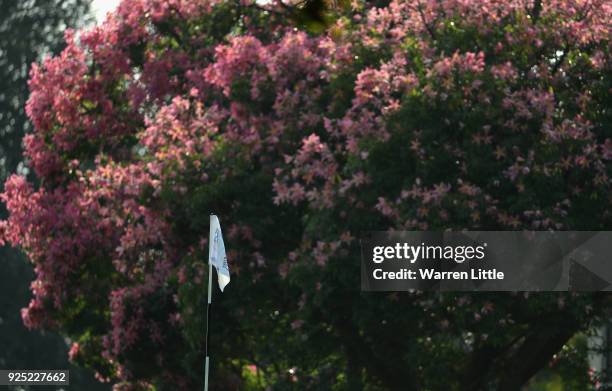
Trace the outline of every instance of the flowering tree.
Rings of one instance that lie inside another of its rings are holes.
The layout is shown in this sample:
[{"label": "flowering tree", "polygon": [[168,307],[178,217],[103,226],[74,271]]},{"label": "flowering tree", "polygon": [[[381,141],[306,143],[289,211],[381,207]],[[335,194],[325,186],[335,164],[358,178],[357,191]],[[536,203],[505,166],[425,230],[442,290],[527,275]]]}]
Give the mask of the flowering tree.
[{"label": "flowering tree", "polygon": [[26,153],[38,179],[9,177],[3,197],[11,216],[2,226],[5,240],[24,249],[36,267],[32,302],[21,314],[27,327],[59,329],[74,341],[70,359],[95,369],[99,377],[117,383],[116,389],[195,389],[201,386],[203,362],[203,301],[209,212],[218,213],[224,226],[233,283],[220,301],[213,337],[217,382],[230,390],[246,370],[268,386],[319,389],[477,389],[515,390],[552,359],[563,360],[569,338],[595,323],[609,306],[604,295],[552,295],[360,294],[357,238],[363,229],[612,229],[611,188],[612,129],[609,110],[611,5],[607,0],[495,1],[397,1],[374,3],[359,1],[328,11],[323,18],[331,24],[321,34],[299,30],[295,10],[281,3],[126,0],[99,28],[66,35],[67,49],[32,69],[27,112],[36,130],[24,138]]}]

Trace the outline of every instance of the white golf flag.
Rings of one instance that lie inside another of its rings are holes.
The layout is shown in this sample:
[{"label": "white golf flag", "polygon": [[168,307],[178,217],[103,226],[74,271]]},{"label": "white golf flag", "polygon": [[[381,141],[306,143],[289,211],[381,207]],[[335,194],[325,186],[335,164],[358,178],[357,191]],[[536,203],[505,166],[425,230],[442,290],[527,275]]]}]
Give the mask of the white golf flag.
[{"label": "white golf flag", "polygon": [[212,264],[216,269],[218,278],[219,288],[223,291],[225,287],[230,281],[230,275],[221,229],[218,217],[215,215],[210,215],[209,258],[209,264]]}]

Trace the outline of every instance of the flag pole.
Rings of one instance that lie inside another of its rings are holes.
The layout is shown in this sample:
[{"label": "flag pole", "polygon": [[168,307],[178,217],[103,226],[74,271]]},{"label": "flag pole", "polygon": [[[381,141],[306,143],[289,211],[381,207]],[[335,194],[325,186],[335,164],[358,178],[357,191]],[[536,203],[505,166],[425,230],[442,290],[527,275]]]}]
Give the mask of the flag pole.
[{"label": "flag pole", "polygon": [[206,342],[205,350],[206,354],[205,363],[205,376],[204,391],[208,391],[209,368],[210,364],[209,353],[208,354],[209,344],[209,332],[211,311],[212,291],[212,278],[213,270],[212,263],[209,262],[208,295],[207,307],[206,316],[206,329],[205,344]]},{"label": "flag pole", "polygon": [[224,287],[230,282],[230,277],[228,264],[219,221],[217,216],[211,213],[210,218],[209,241],[209,253],[208,262],[209,266],[208,281],[208,296],[206,316],[205,357],[205,370],[204,391],[208,391],[208,385],[210,365],[209,346],[212,300],[213,280],[212,282],[213,270],[214,265],[216,269],[220,290],[223,292]]}]

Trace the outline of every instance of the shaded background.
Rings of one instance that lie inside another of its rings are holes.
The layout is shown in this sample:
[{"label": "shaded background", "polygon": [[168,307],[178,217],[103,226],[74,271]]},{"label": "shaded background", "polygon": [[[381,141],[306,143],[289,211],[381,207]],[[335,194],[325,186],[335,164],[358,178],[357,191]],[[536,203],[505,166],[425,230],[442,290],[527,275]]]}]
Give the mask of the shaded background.
[{"label": "shaded background", "polygon": [[[91,7],[98,13],[107,10],[99,3],[114,3],[100,1],[92,7],[89,0],[0,0],[0,187],[4,184],[7,174],[13,172],[28,173],[22,160],[21,139],[30,128],[24,108],[28,96],[27,79],[31,64],[47,55],[58,53],[64,46],[63,35],[66,28],[77,28],[93,22],[90,12]],[[70,369],[71,385],[68,389],[97,391],[109,390],[110,386],[101,384],[96,381],[91,371],[70,365],[67,358],[68,347],[66,341],[59,335],[28,330],[23,325],[20,315],[21,308],[26,307],[31,297],[29,285],[33,278],[32,266],[19,251],[6,247],[0,247],[0,369]],[[62,388],[39,386],[36,390],[53,390]],[[6,210],[1,206],[0,219],[6,218]],[[6,386],[0,386],[0,390],[12,389]]]}]

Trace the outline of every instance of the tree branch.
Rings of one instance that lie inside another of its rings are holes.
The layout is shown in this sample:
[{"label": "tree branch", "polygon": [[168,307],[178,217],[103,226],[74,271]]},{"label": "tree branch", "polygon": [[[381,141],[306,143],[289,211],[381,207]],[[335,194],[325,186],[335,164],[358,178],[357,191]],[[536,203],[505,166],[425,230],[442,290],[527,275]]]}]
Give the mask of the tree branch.
[{"label": "tree branch", "polygon": [[572,322],[562,327],[550,325],[547,327],[543,327],[531,334],[511,357],[505,361],[505,365],[501,370],[501,376],[498,385],[498,391],[519,391],[524,384],[543,367],[545,366],[554,354],[558,352],[579,329],[579,322]]},{"label": "tree branch", "polygon": [[464,373],[460,388],[463,391],[472,391],[482,388],[484,381],[487,377],[487,374],[490,370],[495,359],[499,354],[500,349],[496,349],[490,346],[485,346],[479,349],[478,349],[471,354],[468,365]]},{"label": "tree branch", "polygon": [[540,0],[535,0],[532,9],[531,8],[530,14],[532,18],[532,22],[535,24],[538,20],[540,16],[542,9],[542,1]]},{"label": "tree branch", "polygon": [[428,23],[424,14],[422,7],[422,4],[419,0],[417,3],[417,9],[421,17],[424,26],[426,30],[429,34],[431,38],[435,40],[436,36],[434,31]]}]

